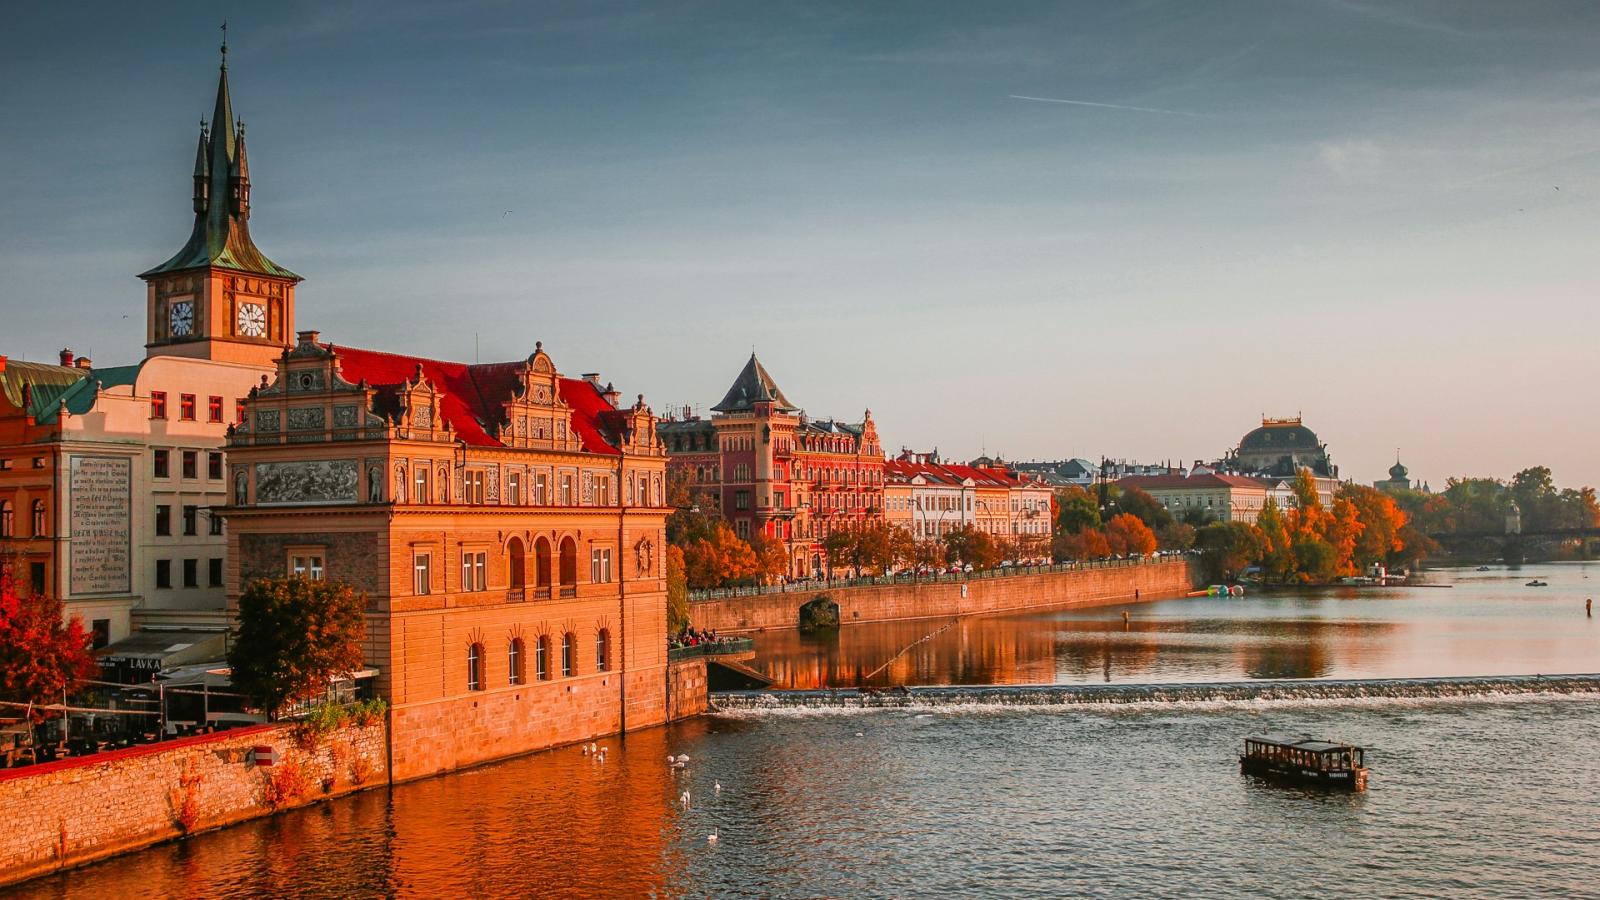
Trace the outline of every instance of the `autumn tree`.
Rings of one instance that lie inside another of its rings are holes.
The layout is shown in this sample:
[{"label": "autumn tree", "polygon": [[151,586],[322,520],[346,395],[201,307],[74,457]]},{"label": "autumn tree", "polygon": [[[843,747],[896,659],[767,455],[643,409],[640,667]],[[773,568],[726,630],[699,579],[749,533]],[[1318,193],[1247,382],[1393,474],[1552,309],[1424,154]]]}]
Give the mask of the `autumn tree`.
[{"label": "autumn tree", "polygon": [[946,534],[944,540],[947,558],[953,563],[959,562],[969,565],[978,570],[990,569],[996,566],[1002,559],[1001,551],[994,540],[989,534],[970,525],[964,525]]},{"label": "autumn tree", "polygon": [[[0,699],[17,704],[38,704],[59,703],[85,679],[93,677],[96,667],[89,649],[91,637],[77,616],[66,621],[62,600],[38,594],[21,592],[7,570],[0,568]],[[36,708],[31,715],[36,723],[47,716]]]},{"label": "autumn tree", "polygon": [[1056,545],[1056,560],[1088,560],[1099,559],[1110,556],[1113,552],[1104,532],[1096,528],[1087,528],[1073,534],[1059,536]]},{"label": "autumn tree", "polygon": [[1172,514],[1162,503],[1146,492],[1136,487],[1119,487],[1115,497],[1115,506],[1122,512],[1134,515],[1152,531],[1165,527],[1174,521]]},{"label": "autumn tree", "polygon": [[666,556],[666,585],[668,633],[674,635],[680,633],[690,625],[688,587],[684,551],[679,546],[668,544]]},{"label": "autumn tree", "polygon": [[1106,539],[1113,553],[1123,555],[1135,554],[1140,555],[1148,555],[1156,550],[1157,542],[1154,532],[1141,518],[1131,513],[1125,512],[1115,515],[1107,524],[1105,530]]},{"label": "autumn tree", "polygon": [[1374,563],[1386,563],[1399,557],[1406,548],[1406,536],[1410,518],[1401,508],[1394,497],[1383,491],[1351,483],[1340,486],[1338,497],[1354,506],[1363,528],[1355,543],[1352,554],[1353,565],[1358,569],[1364,569]]},{"label": "autumn tree", "polygon": [[1262,551],[1260,561],[1264,576],[1270,580],[1287,581],[1297,572],[1297,563],[1293,550],[1293,542],[1286,517],[1273,498],[1269,497],[1257,519],[1256,525],[1261,537]]},{"label": "autumn tree", "polygon": [[737,583],[755,577],[757,570],[757,559],[751,545],[739,537],[727,523],[719,520],[711,526],[706,536],[692,542],[684,551],[685,567],[688,586],[696,590],[715,588]]},{"label": "autumn tree", "polygon": [[781,579],[788,574],[788,552],[782,541],[763,532],[754,533],[749,542],[755,561],[755,577],[764,583],[768,583]]},{"label": "autumn tree", "polygon": [[361,642],[365,634],[364,597],[345,584],[294,577],[252,580],[239,599],[238,620],[227,655],[232,684],[272,716],[288,703],[312,700],[322,695],[333,680],[351,675],[362,667]]},{"label": "autumn tree", "polygon": [[1324,537],[1333,552],[1333,568],[1335,576],[1348,576],[1358,574],[1359,568],[1355,560],[1356,545],[1366,528],[1354,503],[1343,497],[1335,498]]}]

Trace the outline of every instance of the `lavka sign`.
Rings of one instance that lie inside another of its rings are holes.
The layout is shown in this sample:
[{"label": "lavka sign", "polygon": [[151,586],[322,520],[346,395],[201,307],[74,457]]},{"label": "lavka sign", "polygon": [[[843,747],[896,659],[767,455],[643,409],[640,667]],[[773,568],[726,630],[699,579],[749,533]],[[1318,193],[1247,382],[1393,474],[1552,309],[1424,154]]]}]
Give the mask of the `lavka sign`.
[{"label": "lavka sign", "polygon": [[131,592],[131,514],[132,460],[126,457],[71,456],[69,466],[70,591],[74,595]]}]

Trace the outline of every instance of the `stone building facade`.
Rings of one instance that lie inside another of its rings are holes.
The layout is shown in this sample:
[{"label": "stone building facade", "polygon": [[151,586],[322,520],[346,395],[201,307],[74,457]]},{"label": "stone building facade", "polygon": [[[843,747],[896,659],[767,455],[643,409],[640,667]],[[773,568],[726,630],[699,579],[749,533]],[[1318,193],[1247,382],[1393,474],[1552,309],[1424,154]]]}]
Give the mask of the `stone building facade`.
[{"label": "stone building facade", "polygon": [[628,406],[596,379],[563,378],[540,345],[526,360],[473,366],[335,346],[306,331],[245,403],[245,417],[229,442],[229,595],[232,600],[254,578],[293,575],[347,582],[369,600],[365,662],[378,671],[378,691],[391,702],[394,777],[403,780],[526,751],[666,721],[665,456],[643,398]]},{"label": "stone building facade", "polygon": [[784,395],[753,353],[708,420],[692,417],[661,422],[657,428],[674,468],[707,503],[714,504],[742,538],[762,533],[785,543],[792,577],[803,577],[823,572],[827,566],[822,546],[828,534],[853,523],[884,518],[884,456],[869,409],[858,424],[810,417]]}]

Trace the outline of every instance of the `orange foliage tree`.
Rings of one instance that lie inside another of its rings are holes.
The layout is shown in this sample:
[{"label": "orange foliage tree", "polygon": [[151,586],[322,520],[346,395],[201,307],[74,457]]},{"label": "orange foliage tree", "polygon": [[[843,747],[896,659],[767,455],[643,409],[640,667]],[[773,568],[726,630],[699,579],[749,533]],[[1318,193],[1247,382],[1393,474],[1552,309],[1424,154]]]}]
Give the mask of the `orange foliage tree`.
[{"label": "orange foliage tree", "polygon": [[1107,524],[1105,530],[1105,539],[1113,553],[1123,555],[1132,554],[1147,555],[1155,551],[1158,543],[1153,531],[1137,516],[1131,513],[1122,513],[1113,517]]},{"label": "orange foliage tree", "polygon": [[740,538],[726,522],[718,521],[710,526],[707,536],[693,541],[684,551],[687,585],[692,589],[705,589],[721,587],[751,578],[756,574],[758,565],[755,553],[750,544]]},{"label": "orange foliage tree", "polygon": [[[64,693],[71,693],[82,680],[92,677],[96,668],[89,650],[90,636],[77,616],[64,622],[64,604],[58,599],[36,594],[22,595],[7,570],[0,569],[0,699],[19,704],[61,703]],[[35,722],[47,716],[35,709],[30,713]]]}]

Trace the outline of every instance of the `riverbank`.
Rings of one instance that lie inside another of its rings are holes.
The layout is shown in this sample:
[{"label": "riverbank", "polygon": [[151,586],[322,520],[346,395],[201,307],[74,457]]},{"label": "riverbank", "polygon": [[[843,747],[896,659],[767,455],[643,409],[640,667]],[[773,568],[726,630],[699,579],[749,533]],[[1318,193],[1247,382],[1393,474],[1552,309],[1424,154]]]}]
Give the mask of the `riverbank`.
[{"label": "riverbank", "polygon": [[860,624],[1018,612],[1039,609],[1092,607],[1182,597],[1197,584],[1198,570],[1187,558],[1030,574],[1005,574],[932,582],[904,582],[786,592],[692,600],[689,614],[695,627],[727,634],[796,627],[800,607],[823,593],[839,606],[840,624]]}]

